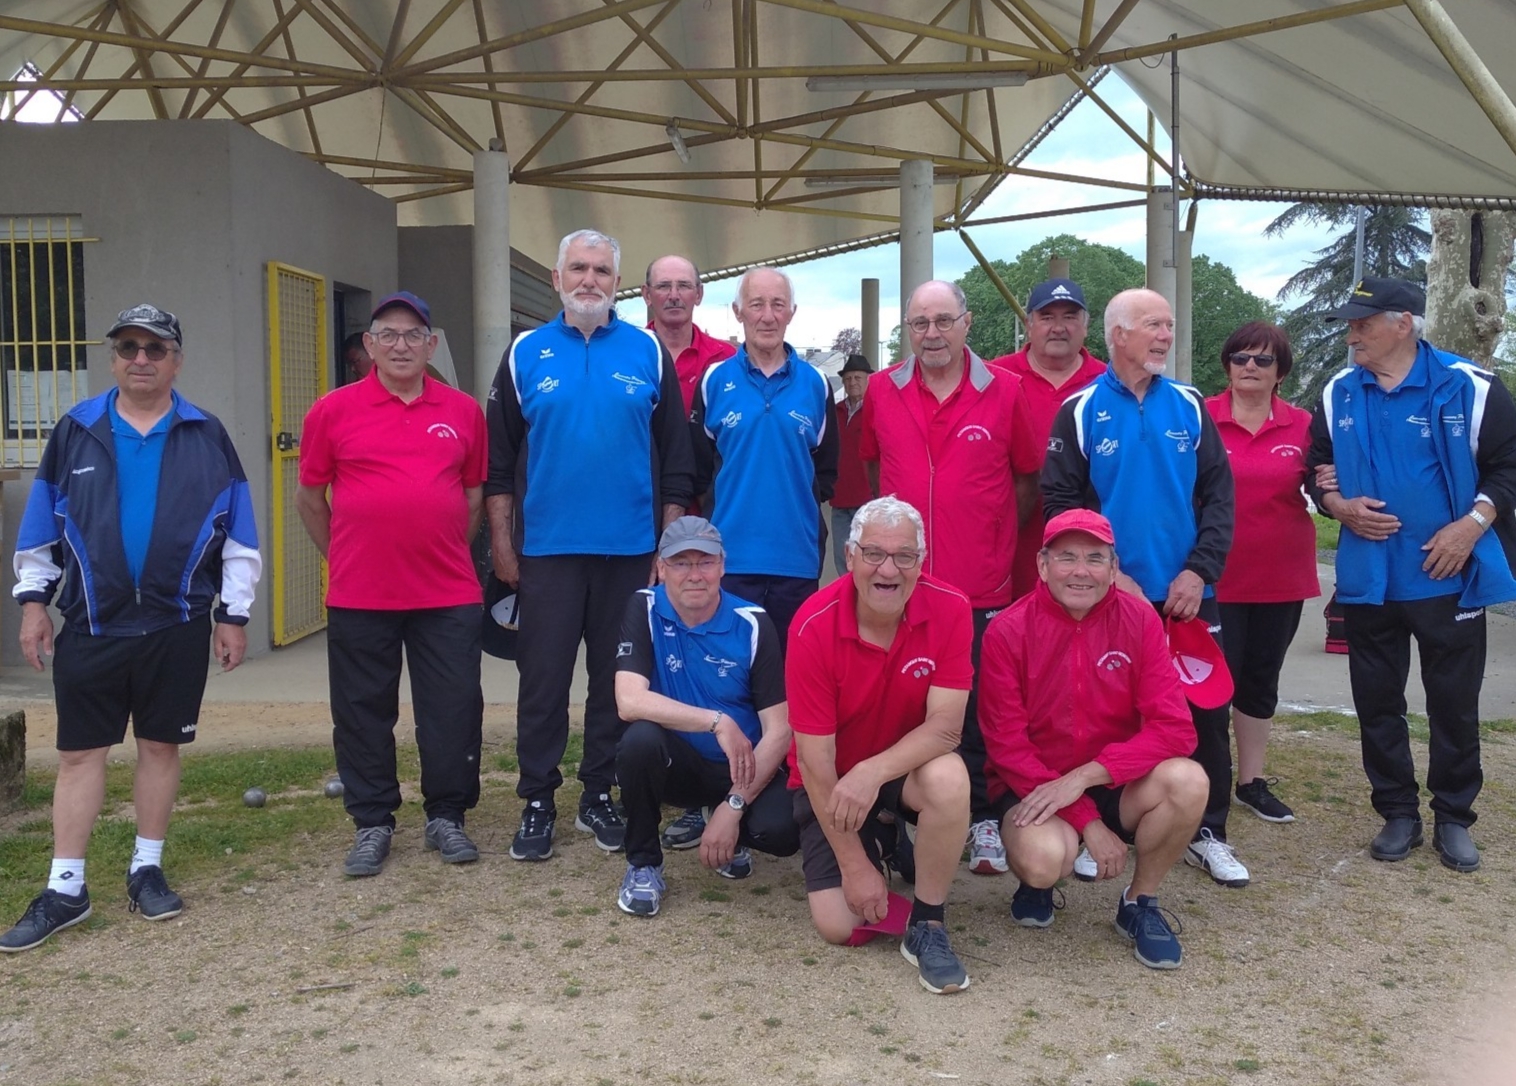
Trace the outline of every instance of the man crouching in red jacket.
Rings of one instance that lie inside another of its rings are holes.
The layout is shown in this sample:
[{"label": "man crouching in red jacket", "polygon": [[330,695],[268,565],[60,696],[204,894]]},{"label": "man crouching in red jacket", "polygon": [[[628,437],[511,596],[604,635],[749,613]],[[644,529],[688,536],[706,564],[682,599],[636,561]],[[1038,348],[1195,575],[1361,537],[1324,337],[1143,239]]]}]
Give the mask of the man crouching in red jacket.
[{"label": "man crouching in red jacket", "polygon": [[1158,615],[1139,597],[1112,590],[1118,566],[1111,525],[1105,517],[1089,510],[1070,510],[1047,522],[1037,562],[1041,585],[991,621],[983,643],[980,686],[990,792],[998,792],[1007,861],[1021,883],[1012,899],[1012,919],[1027,927],[1048,927],[1054,915],[1052,886],[1072,871],[1082,837],[1104,880],[1121,876],[1127,864],[1127,843],[1136,844],[1136,869],[1119,905],[1115,926],[1134,944],[1137,960],[1154,969],[1178,968],[1182,949],[1157,901],[1158,886],[1183,853],[1201,818],[1209,788],[1204,770],[1186,756],[1195,748],[1196,734]]}]

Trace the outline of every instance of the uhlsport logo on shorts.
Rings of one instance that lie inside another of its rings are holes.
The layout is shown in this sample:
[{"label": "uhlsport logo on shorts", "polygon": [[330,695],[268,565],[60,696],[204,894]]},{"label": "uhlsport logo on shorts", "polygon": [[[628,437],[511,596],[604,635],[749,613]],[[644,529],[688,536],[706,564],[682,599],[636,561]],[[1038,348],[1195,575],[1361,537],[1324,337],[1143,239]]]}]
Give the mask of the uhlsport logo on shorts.
[{"label": "uhlsport logo on shorts", "polygon": [[901,674],[917,678],[925,678],[935,671],[936,665],[934,659],[928,657],[920,656],[907,661],[901,668]]}]

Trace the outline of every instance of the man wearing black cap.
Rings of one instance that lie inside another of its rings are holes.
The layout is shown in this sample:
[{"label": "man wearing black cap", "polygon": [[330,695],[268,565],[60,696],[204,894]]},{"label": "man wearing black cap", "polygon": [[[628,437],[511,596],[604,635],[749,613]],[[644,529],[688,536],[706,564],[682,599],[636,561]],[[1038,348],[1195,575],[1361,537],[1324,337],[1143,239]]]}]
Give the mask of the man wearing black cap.
[{"label": "man wearing black cap", "polygon": [[831,500],[831,537],[836,571],[839,576],[846,572],[846,544],[853,516],[859,508],[875,496],[858,447],[863,425],[861,410],[872,370],[866,357],[858,352],[849,355],[841,370],[844,397],[836,403],[836,426],[838,437],[838,474]]},{"label": "man wearing black cap", "polygon": [[1335,468],[1335,490],[1312,482],[1312,496],[1321,510],[1343,524],[1337,563],[1337,593],[1344,610],[1351,682],[1373,807],[1386,822],[1369,849],[1381,861],[1400,861],[1424,841],[1418,790],[1404,713],[1411,637],[1418,643],[1430,734],[1427,781],[1435,820],[1433,842],[1443,864],[1460,873],[1478,869],[1481,857],[1468,831],[1476,819],[1472,806],[1482,786],[1478,703],[1486,656],[1485,606],[1516,598],[1510,560],[1516,540],[1511,514],[1516,502],[1516,403],[1495,375],[1458,356],[1435,349],[1423,340],[1425,297],[1420,288],[1400,279],[1364,278],[1346,304],[1326,318],[1345,322],[1354,363],[1330,378],[1313,418],[1308,466]]},{"label": "man wearing black cap", "polygon": [[[104,801],[106,756],[132,720],[137,749],[134,790],[137,836],[127,878],[128,909],[154,921],[179,915],[183,900],[169,888],[161,864],[165,833],[179,785],[180,745],[194,740],[206,678],[207,644],[227,672],[240,664],[246,651],[245,627],[261,567],[249,487],[223,424],[172,390],[183,361],[183,334],[175,315],[145,303],[122,312],[106,334],[115,388],[72,407],[53,432],[41,459],[18,534],[13,594],[23,607],[20,641],[25,660],[38,671],[53,652],[59,767],[53,798],[54,855],[48,886],[0,941],[0,951],[25,951],[91,915],[84,859],[92,827]],[[47,608],[61,584],[63,628],[56,641]]]},{"label": "man wearing black cap", "polygon": [[375,364],[367,377],[331,392],[313,405],[303,424],[297,506],[308,533],[329,562],[327,639],[335,753],[346,806],[358,829],[343,870],[352,877],[378,875],[389,852],[400,797],[394,739],[403,651],[410,675],[426,825],[423,845],[449,863],[472,862],[480,855],[464,831],[465,813],[478,803],[483,703],[480,681],[481,590],[469,547],[481,521],[488,448],[484,416],[474,399],[427,376],[427,366],[437,346],[427,303],[407,291],[380,300],[363,341]]},{"label": "man wearing black cap", "polygon": [[628,604],[617,653],[616,698],[619,715],[628,723],[617,750],[617,773],[625,808],[627,869],[618,898],[619,909],[632,915],[656,916],[665,888],[657,825],[662,802],[713,808],[699,843],[701,862],[729,879],[747,878],[753,870],[750,847],[773,855],[790,856],[799,848],[784,764],[790,743],[782,657],[776,630],[764,610],[721,589],[725,551],[719,530],[702,518],[684,515],[662,532],[657,561],[660,585],[635,592]]}]

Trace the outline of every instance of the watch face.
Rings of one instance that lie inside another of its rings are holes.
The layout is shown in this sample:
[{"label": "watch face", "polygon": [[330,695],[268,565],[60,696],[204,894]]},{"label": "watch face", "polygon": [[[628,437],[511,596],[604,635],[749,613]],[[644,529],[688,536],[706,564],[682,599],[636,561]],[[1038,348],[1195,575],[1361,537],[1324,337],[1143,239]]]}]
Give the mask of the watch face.
[{"label": "watch face", "polygon": [[745,802],[741,796],[733,794],[728,796],[726,802],[731,808],[738,811],[742,811],[745,807]]}]

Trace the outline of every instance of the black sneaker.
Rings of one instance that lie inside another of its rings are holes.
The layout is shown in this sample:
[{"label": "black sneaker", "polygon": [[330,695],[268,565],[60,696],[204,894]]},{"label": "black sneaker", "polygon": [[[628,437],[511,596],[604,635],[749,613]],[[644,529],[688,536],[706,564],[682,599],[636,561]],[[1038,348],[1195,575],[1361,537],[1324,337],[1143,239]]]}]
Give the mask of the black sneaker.
[{"label": "black sneaker", "polygon": [[147,865],[128,875],[127,884],[129,900],[129,912],[139,912],[145,919],[154,921],[171,919],[182,912],[183,902],[179,895],[170,889],[160,865]]},{"label": "black sneaker", "polygon": [[424,836],[424,851],[439,851],[443,862],[451,864],[467,863],[477,861],[480,855],[476,846],[466,834],[461,823],[440,817],[427,820]]},{"label": "black sneaker", "polygon": [[870,828],[874,835],[881,862],[905,883],[914,885],[915,871],[914,842],[906,821],[897,816],[893,822],[887,823],[875,820]]},{"label": "black sneaker", "polygon": [[87,888],[83,888],[78,896],[68,895],[49,889],[37,896],[14,926],[0,937],[0,952],[19,952],[34,948],[45,941],[56,932],[80,923],[89,918],[92,910]]},{"label": "black sneaker", "polygon": [[919,921],[910,925],[901,944],[901,952],[907,961],[918,967],[920,984],[933,994],[955,993],[969,987],[970,980],[962,964],[951,949],[947,932],[944,925],[927,921]]},{"label": "black sneaker", "polygon": [[552,845],[556,814],[555,808],[538,800],[533,800],[523,810],[519,828],[514,836],[510,852],[511,858],[520,861],[545,861],[553,855]]},{"label": "black sneaker", "polygon": [[393,828],[388,826],[362,827],[356,831],[355,842],[344,860],[344,874],[354,877],[366,877],[378,875],[390,851]]},{"label": "black sneaker", "polygon": [[607,792],[593,796],[587,795],[581,800],[575,823],[576,829],[593,834],[597,847],[608,852],[623,851],[626,826]]},{"label": "black sneaker", "polygon": [[1270,790],[1271,785],[1277,783],[1277,778],[1263,778],[1259,777],[1247,783],[1239,783],[1235,794],[1238,803],[1251,810],[1259,817],[1267,821],[1277,823],[1286,823],[1295,821],[1295,816],[1291,808],[1278,799]]},{"label": "black sneaker", "polygon": [[699,847],[706,824],[703,808],[695,807],[686,810],[663,830],[661,837],[662,846],[666,849],[681,850]]},{"label": "black sneaker", "polygon": [[[1064,908],[1063,902],[1055,899],[1055,888],[1035,888],[1023,882],[1013,894],[1010,911],[1013,920],[1022,926],[1044,928],[1051,926],[1054,921],[1055,910]],[[1062,898],[1061,891],[1057,897]]]}]

